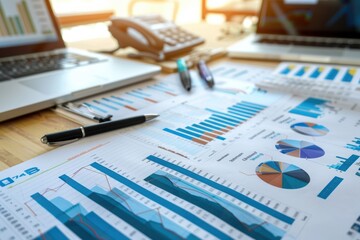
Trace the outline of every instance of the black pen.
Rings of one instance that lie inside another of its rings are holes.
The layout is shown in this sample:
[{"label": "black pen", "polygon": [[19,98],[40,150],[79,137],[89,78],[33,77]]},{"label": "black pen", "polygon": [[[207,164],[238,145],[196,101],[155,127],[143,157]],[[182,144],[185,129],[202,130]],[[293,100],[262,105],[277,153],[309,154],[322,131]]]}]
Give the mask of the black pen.
[{"label": "black pen", "polygon": [[197,67],[199,71],[200,77],[205,81],[207,85],[211,88],[213,87],[215,83],[214,82],[214,78],[210,70],[206,64],[204,60],[201,60],[197,63]]},{"label": "black pen", "polygon": [[183,87],[188,91],[192,90],[191,89],[191,77],[185,61],[183,59],[179,59],[178,58],[177,63],[178,70]]},{"label": "black pen", "polygon": [[45,135],[41,138],[41,142],[45,144],[52,145],[62,145],[73,142],[82,138],[106,132],[139,124],[149,121],[159,116],[158,114],[144,114],[144,115],[118,120],[107,122],[100,123],[98,124],[81,127],[60,132]]}]

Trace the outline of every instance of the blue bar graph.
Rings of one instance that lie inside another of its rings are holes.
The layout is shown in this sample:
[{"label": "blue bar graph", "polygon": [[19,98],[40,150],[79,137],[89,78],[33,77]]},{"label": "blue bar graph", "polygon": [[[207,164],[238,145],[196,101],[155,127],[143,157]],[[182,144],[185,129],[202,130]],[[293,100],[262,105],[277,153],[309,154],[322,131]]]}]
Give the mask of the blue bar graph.
[{"label": "blue bar graph", "polygon": [[346,172],[360,157],[360,156],[354,155],[352,155],[348,158],[346,158],[338,156],[336,158],[340,159],[340,162],[336,164],[330,165],[328,166],[331,168],[341,171]]},{"label": "blue bar graph", "polygon": [[338,177],[334,177],[325,187],[318,195],[318,197],[323,199],[327,199],[332,193],[339,185],[343,180],[343,178]]},{"label": "blue bar graph", "polygon": [[332,68],[329,72],[325,78],[327,80],[333,81],[335,79],[339,72],[339,69],[337,68]]},{"label": "blue bar graph", "polygon": [[319,67],[317,68],[310,74],[310,78],[317,79],[321,74],[324,70],[324,69],[323,67]]},{"label": "blue bar graph", "polygon": [[352,82],[353,79],[356,73],[356,69],[348,69],[345,73],[342,79],[343,82]]},{"label": "blue bar graph", "polygon": [[192,141],[200,144],[205,145],[212,141],[217,140],[225,140],[225,138],[220,136],[237,127],[242,123],[248,120],[256,115],[260,112],[267,108],[266,106],[245,101],[242,101],[232,106],[228,107],[226,112],[208,108],[204,109],[212,114],[201,122],[192,124],[183,128],[179,128],[175,129],[164,128],[163,131],[175,135],[184,139]]},{"label": "blue bar graph", "polygon": [[305,74],[308,69],[309,68],[304,66],[300,68],[301,69],[297,71],[295,75],[295,76],[300,77],[301,77]]},{"label": "blue bar graph", "polygon": [[[191,126],[185,128],[188,129],[194,132],[196,132],[206,136],[208,136],[219,139],[220,140],[224,141],[225,139],[224,137],[213,135],[215,134],[210,134],[204,130],[201,130],[201,127],[200,129],[193,127],[189,127]],[[208,131],[210,131],[209,129]]]},{"label": "blue bar graph", "polygon": [[79,238],[84,239],[113,239],[115,240],[120,238],[123,239],[130,239],[124,235],[114,228],[109,224],[93,212],[88,213],[82,206],[81,204],[74,205],[61,197],[57,197],[50,201],[41,194],[37,193],[31,196],[33,200],[34,200],[56,218],[76,234]]},{"label": "blue bar graph", "polygon": [[297,106],[289,111],[289,113],[300,115],[313,118],[318,118],[323,115],[324,111],[324,108],[329,101],[321,99],[315,98],[308,98]]},{"label": "blue bar graph", "polygon": [[243,194],[225,186],[211,180],[195,173],[195,172],[191,171],[169,162],[157,157],[151,155],[146,158],[153,162],[171,169],[194,179],[210,186],[231,196],[257,209],[278,219],[279,220],[284,222],[288,224],[291,224],[296,220],[257,201]]},{"label": "blue bar graph", "polygon": [[359,137],[355,137],[353,141],[352,142],[352,143],[346,145],[345,147],[352,150],[356,151],[360,151],[360,139]]},{"label": "blue bar graph", "polygon": [[245,234],[255,239],[280,239],[284,236],[285,232],[274,225],[264,222],[264,220],[256,216],[255,216],[241,208],[215,194],[211,193],[172,175],[162,171],[157,171],[146,178],[145,181],[150,183],[174,195],[202,208],[211,213]]},{"label": "blue bar graph", "polygon": [[[164,228],[153,222],[148,222],[131,212],[118,202],[109,196],[95,192],[85,187],[66,175],[63,175],[59,178],[80,193],[86,196],[95,202],[107,209],[115,215],[122,219],[146,235],[153,239],[184,239],[170,230]],[[92,163],[91,166],[101,172],[139,193],[153,201],[167,208],[195,224],[217,237],[223,239],[231,239],[229,236],[217,229],[200,218],[182,208],[146,189],[113,171],[97,163]],[[188,239],[192,239],[196,236],[191,235]]]},{"label": "blue bar graph", "polygon": [[57,227],[54,227],[39,236],[33,239],[34,240],[66,240],[70,239],[66,237]]},{"label": "blue bar graph", "polygon": [[161,102],[178,95],[177,91],[173,90],[171,86],[161,82],[157,82],[159,83],[150,84],[141,88],[133,89],[125,92],[122,90],[114,91],[107,95],[104,95],[100,98],[91,99],[91,98],[84,101],[79,101],[77,104],[86,106],[92,110],[99,113],[103,113],[110,114],[114,116],[114,118],[119,118],[126,114],[142,109],[150,105],[155,104]]},{"label": "blue bar graph", "polygon": [[280,74],[284,75],[288,75],[294,68],[294,66],[293,65],[289,65],[287,66],[282,70],[281,70]]}]

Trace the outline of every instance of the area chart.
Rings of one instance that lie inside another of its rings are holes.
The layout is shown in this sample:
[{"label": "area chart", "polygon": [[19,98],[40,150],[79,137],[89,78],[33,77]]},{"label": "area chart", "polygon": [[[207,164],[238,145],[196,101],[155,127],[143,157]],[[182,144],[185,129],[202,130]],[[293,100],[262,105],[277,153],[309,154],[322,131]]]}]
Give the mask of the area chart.
[{"label": "area chart", "polygon": [[329,129],[321,125],[309,122],[302,122],[294,124],[291,127],[292,130],[298,133],[303,135],[315,137],[324,136],[329,133]]}]

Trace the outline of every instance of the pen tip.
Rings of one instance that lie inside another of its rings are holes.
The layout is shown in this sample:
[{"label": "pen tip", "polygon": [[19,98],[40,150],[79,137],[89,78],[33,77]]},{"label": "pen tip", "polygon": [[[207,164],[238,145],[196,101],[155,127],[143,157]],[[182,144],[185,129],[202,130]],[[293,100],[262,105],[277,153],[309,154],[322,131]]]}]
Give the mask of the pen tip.
[{"label": "pen tip", "polygon": [[156,118],[159,117],[159,114],[144,114],[146,121],[148,121]]}]

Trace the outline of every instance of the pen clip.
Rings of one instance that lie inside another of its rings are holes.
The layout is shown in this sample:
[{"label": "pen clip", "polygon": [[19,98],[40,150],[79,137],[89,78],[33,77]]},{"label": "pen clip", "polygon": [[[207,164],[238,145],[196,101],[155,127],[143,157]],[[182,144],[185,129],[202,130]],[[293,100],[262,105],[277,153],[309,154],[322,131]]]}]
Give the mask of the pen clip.
[{"label": "pen clip", "polygon": [[79,138],[69,140],[54,142],[48,142],[46,137],[45,136],[41,138],[41,142],[48,145],[49,146],[60,146],[72,143],[77,141],[81,139]]},{"label": "pen clip", "polygon": [[[94,111],[89,107],[83,104],[79,105],[75,105],[74,103],[69,102],[67,103],[58,105],[58,107],[62,109],[79,115],[86,118],[93,120],[95,120],[100,123],[103,122],[110,121],[112,117],[112,115],[108,115],[104,116],[99,114]],[[86,109],[86,111],[85,113],[82,109]]]}]

